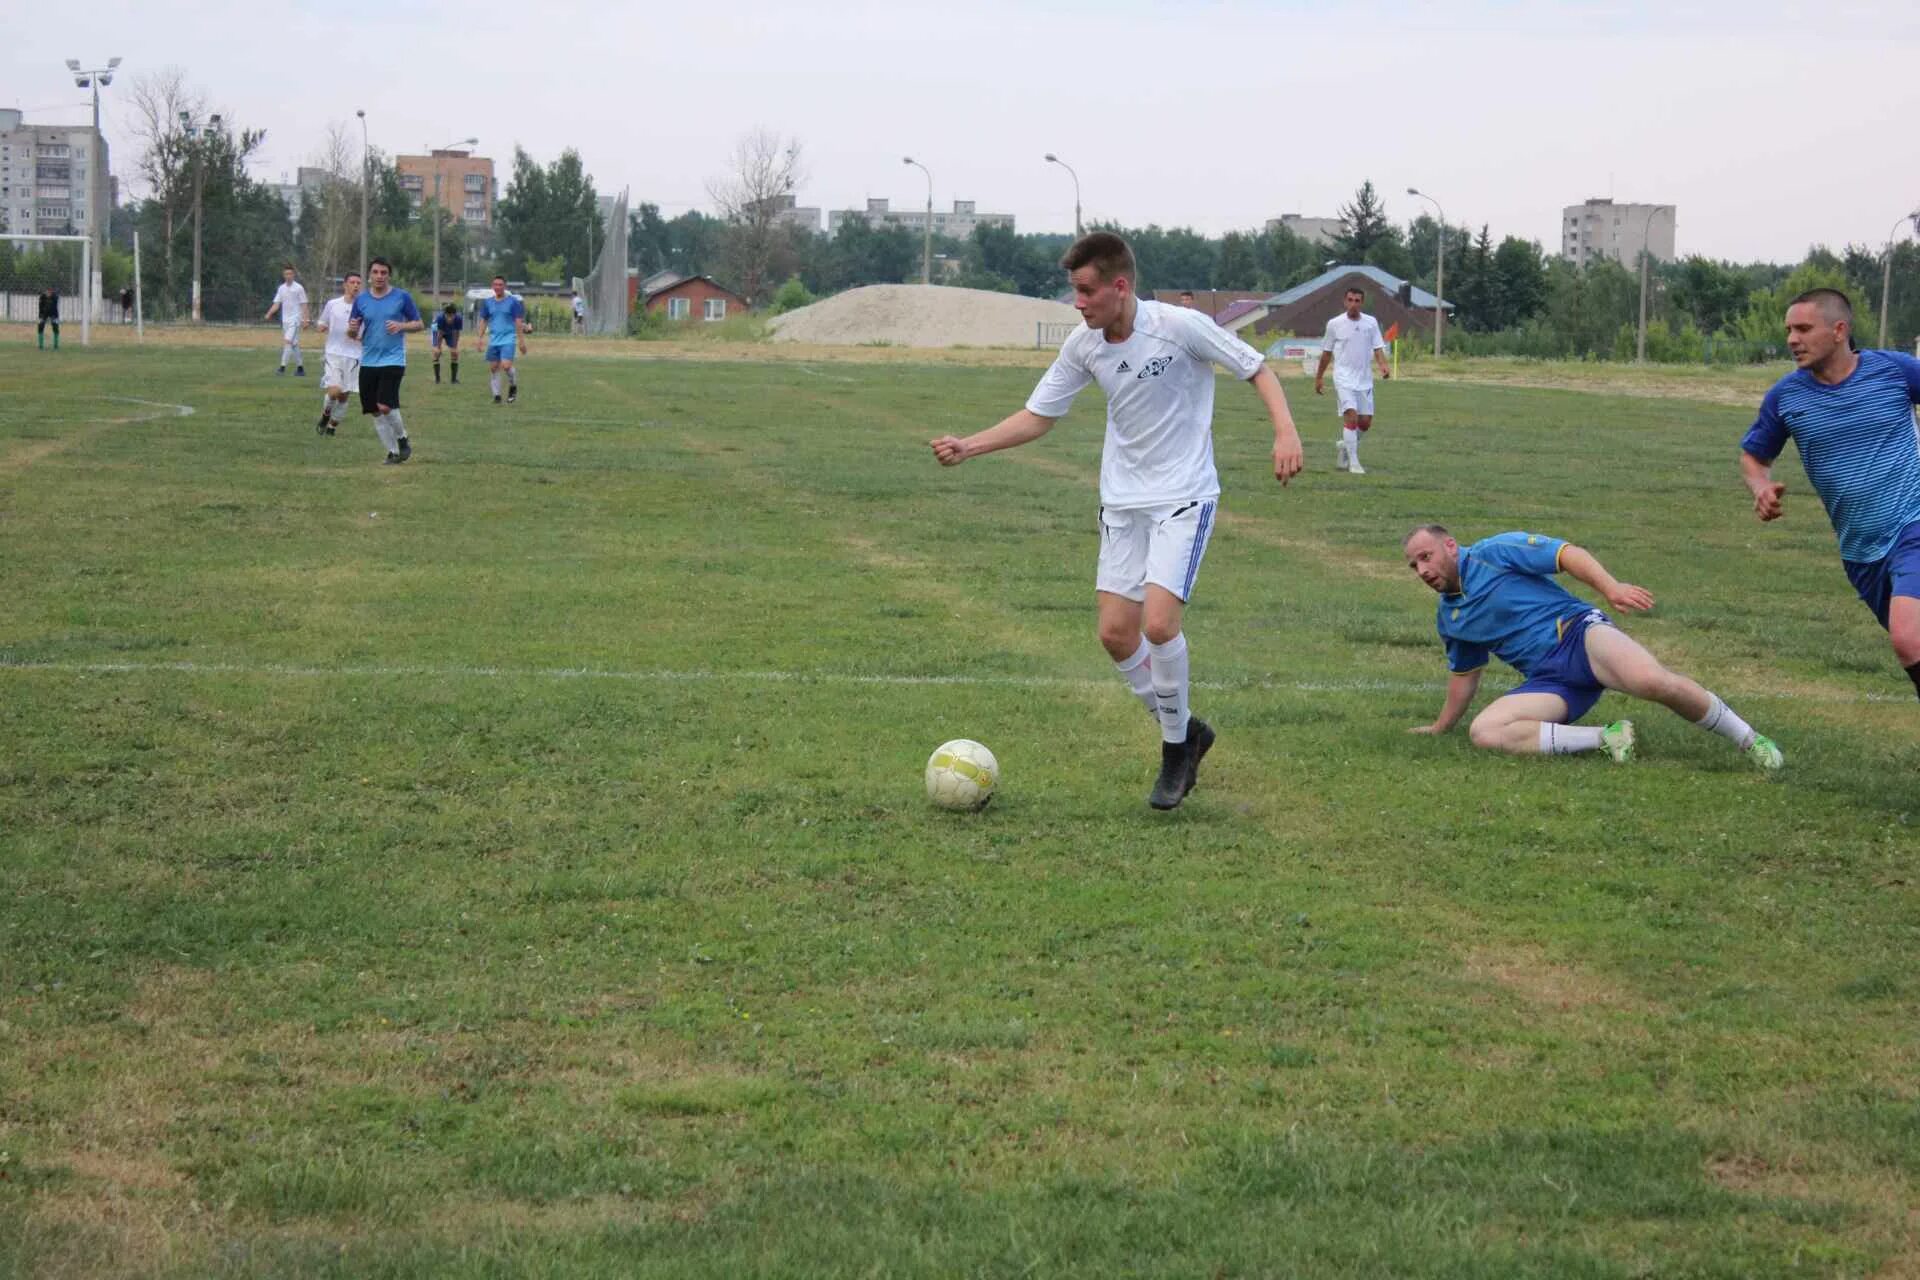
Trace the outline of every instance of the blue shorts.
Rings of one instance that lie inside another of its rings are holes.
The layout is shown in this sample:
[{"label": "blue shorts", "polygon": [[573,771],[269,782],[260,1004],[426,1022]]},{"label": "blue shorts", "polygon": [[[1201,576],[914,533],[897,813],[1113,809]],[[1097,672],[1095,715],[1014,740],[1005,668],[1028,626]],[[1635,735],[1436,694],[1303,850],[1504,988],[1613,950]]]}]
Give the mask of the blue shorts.
[{"label": "blue shorts", "polygon": [[485,359],[487,363],[494,363],[514,360],[517,344],[512,341],[502,343],[494,343],[489,345],[486,350]]},{"label": "blue shorts", "polygon": [[1592,708],[1606,689],[1597,680],[1586,652],[1585,640],[1588,629],[1595,625],[1611,625],[1611,619],[1597,608],[1567,621],[1559,643],[1534,669],[1523,683],[1504,696],[1526,693],[1545,693],[1557,695],[1566,703],[1567,713],[1558,723],[1575,723]]},{"label": "blue shorts", "polygon": [[1886,557],[1872,562],[1843,561],[1848,576],[1862,601],[1872,610],[1884,629],[1889,625],[1890,601],[1893,595],[1920,598],[1920,520],[1903,527]]}]

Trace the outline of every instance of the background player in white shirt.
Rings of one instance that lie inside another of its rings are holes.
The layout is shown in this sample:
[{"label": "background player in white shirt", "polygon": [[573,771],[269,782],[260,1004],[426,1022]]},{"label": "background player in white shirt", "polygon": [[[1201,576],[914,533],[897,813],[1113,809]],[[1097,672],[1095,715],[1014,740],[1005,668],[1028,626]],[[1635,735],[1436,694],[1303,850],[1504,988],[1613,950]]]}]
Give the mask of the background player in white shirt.
[{"label": "background player in white shirt", "polygon": [[1314,388],[1316,395],[1324,394],[1323,380],[1330,363],[1333,367],[1338,409],[1342,419],[1342,438],[1337,447],[1336,469],[1364,475],[1358,456],[1359,437],[1372,425],[1374,410],[1372,372],[1375,363],[1383,380],[1392,376],[1385,357],[1386,345],[1375,317],[1362,313],[1363,291],[1351,287],[1344,295],[1345,310],[1327,323],[1320,361],[1316,372]]},{"label": "background player in white shirt", "polygon": [[350,271],[344,279],[341,295],[328,301],[322,308],[315,322],[315,328],[327,332],[323,370],[323,411],[316,429],[318,433],[332,436],[343,415],[349,396],[358,392],[362,343],[347,334],[353,303],[363,286],[360,272]]},{"label": "background player in white shirt", "polygon": [[298,282],[293,264],[283,266],[283,282],[276,291],[273,301],[264,318],[271,321],[277,313],[280,317],[283,331],[283,346],[277,375],[284,375],[290,358],[296,362],[296,376],[304,376],[304,364],[299,345],[300,329],[308,319],[308,297],[303,285]]},{"label": "background player in white shirt", "polygon": [[1196,782],[1198,764],[1216,737],[1212,729],[1189,712],[1189,657],[1181,623],[1211,531],[1219,485],[1212,454],[1213,364],[1223,365],[1253,386],[1274,424],[1273,473],[1283,485],[1302,469],[1301,445],[1279,383],[1258,352],[1196,311],[1137,299],[1135,257],[1125,240],[1110,232],[1092,232],[1075,241],[1063,258],[1085,326],[1070,335],[1024,408],[989,429],[962,438],[946,435],[929,442],[943,467],[1044,436],[1086,385],[1097,381],[1107,396],[1108,412],[1100,481],[1102,539],[1096,582],[1100,641],[1139,700],[1158,720],[1162,735],[1162,768],[1148,801],[1157,810],[1177,807]]}]

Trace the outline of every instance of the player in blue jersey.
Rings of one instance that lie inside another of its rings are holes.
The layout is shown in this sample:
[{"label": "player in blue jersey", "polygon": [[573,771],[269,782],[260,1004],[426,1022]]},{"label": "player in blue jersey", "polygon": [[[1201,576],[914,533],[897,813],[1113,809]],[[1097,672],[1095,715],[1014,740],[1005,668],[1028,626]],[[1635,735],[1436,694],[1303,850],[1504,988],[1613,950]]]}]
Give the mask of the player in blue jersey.
[{"label": "player in blue jersey", "polygon": [[362,346],[359,385],[362,413],[373,417],[377,434],[387,450],[386,463],[392,465],[406,462],[413,453],[400,411],[400,389],[405,370],[405,334],[422,330],[424,325],[414,300],[407,291],[391,285],[391,265],[382,257],[374,257],[369,265],[369,288],[353,300],[347,336],[359,339]]},{"label": "player in blue jersey", "polygon": [[506,402],[510,404],[517,400],[517,377],[513,363],[517,352],[528,349],[525,305],[520,298],[508,293],[504,277],[497,275],[492,279],[492,296],[481,300],[478,313],[480,321],[486,325],[487,350],[486,356],[490,369],[490,385],[494,404],[501,404],[501,376],[504,371],[507,387]]},{"label": "player in blue jersey", "polygon": [[1902,353],[1851,348],[1852,308],[1845,294],[1833,289],[1814,289],[1795,297],[1786,314],[1787,344],[1798,367],[1771,387],[1742,443],[1741,468],[1759,519],[1765,523],[1782,517],[1785,485],[1772,479],[1771,466],[1790,438],[1797,444],[1802,465],[1834,526],[1845,571],[1860,597],[1888,632],[1896,657],[1920,692],[1920,445],[1915,436],[1914,405],[1920,402],[1920,362]]},{"label": "player in blue jersey", "polygon": [[1613,607],[1629,612],[1651,609],[1655,600],[1644,588],[1617,581],[1590,552],[1558,538],[1522,532],[1503,533],[1462,549],[1442,525],[1423,525],[1413,530],[1402,543],[1411,570],[1440,595],[1436,621],[1452,674],[1438,719],[1411,732],[1441,735],[1454,727],[1471,704],[1490,654],[1520,671],[1525,682],[1487,705],[1469,726],[1473,745],[1518,754],[1567,754],[1604,749],[1616,763],[1631,758],[1636,740],[1631,720],[1598,727],[1576,725],[1608,688],[1661,704],[1700,727],[1727,738],[1762,770],[1779,770],[1784,760],[1776,744],[1755,732],[1719,698],[1690,679],[1666,669],[1644,647],[1617,628],[1607,614],[1562,588],[1553,578],[1562,571],[1594,589]]},{"label": "player in blue jersey", "polygon": [[448,302],[434,318],[430,328],[433,376],[436,384],[441,382],[441,352],[443,345],[449,353],[451,366],[449,382],[456,386],[458,382],[459,348],[458,342],[465,323],[455,303]]}]

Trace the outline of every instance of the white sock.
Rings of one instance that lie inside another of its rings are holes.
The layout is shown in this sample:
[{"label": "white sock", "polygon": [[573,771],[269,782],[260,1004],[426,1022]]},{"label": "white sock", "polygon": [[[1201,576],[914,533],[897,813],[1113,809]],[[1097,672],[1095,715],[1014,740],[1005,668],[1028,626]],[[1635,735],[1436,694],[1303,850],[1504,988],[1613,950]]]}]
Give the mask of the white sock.
[{"label": "white sock", "polygon": [[1357,462],[1357,449],[1360,434],[1356,428],[1342,427],[1342,442],[1346,447],[1350,462]]},{"label": "white sock", "polygon": [[397,451],[392,429],[385,414],[378,414],[373,417],[373,425],[386,452],[393,453]]},{"label": "white sock", "polygon": [[1757,736],[1756,731],[1731,709],[1716,695],[1709,692],[1710,706],[1705,716],[1695,722],[1698,726],[1726,738],[1742,750],[1749,748]]},{"label": "white sock", "polygon": [[347,403],[346,399],[336,399],[331,402],[330,416],[333,423],[337,424],[343,419],[346,409]]},{"label": "white sock", "polygon": [[1540,726],[1539,747],[1541,755],[1572,754],[1599,749],[1602,745],[1602,728],[1596,727],[1557,724],[1543,721]]},{"label": "white sock", "polygon": [[283,347],[279,362],[280,367],[283,368],[287,365],[291,354],[291,347],[283,344]]},{"label": "white sock", "polygon": [[517,390],[517,372],[510,367],[506,372],[508,387],[510,391]]},{"label": "white sock", "polygon": [[1156,705],[1155,710],[1160,723],[1164,742],[1181,743],[1186,740],[1189,715],[1189,657],[1187,644],[1182,632],[1164,644],[1149,644],[1149,667]]},{"label": "white sock", "polygon": [[404,441],[408,439],[400,411],[396,409],[387,414],[396,442]]},{"label": "white sock", "polygon": [[1115,663],[1116,669],[1127,682],[1131,690],[1150,714],[1159,715],[1149,663],[1150,647],[1143,635],[1137,650],[1130,658]]},{"label": "white sock", "polygon": [[491,394],[497,397],[501,394],[500,375],[496,372],[490,375],[490,382]]}]

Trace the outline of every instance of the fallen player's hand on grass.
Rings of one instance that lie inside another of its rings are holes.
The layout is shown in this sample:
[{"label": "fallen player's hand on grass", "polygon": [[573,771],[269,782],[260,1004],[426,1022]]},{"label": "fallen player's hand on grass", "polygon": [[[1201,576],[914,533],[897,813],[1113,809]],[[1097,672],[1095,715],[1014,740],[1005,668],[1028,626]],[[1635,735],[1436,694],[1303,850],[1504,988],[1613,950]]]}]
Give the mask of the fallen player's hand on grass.
[{"label": "fallen player's hand on grass", "polygon": [[1618,609],[1633,612],[1644,612],[1654,607],[1654,596],[1644,588],[1630,584],[1617,584],[1605,593],[1608,603]]}]

